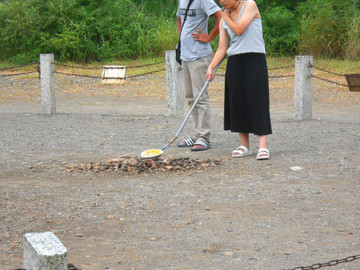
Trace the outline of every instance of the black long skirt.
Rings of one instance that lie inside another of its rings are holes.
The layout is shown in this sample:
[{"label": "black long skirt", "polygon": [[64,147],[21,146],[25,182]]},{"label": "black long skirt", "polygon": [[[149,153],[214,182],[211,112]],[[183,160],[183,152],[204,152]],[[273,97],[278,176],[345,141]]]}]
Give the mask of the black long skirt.
[{"label": "black long skirt", "polygon": [[224,129],[234,132],[245,133],[252,133],[256,135],[265,135],[272,134],[270,115],[268,73],[265,54],[257,53],[247,53],[229,56],[226,70],[225,81],[225,94],[224,117]]}]

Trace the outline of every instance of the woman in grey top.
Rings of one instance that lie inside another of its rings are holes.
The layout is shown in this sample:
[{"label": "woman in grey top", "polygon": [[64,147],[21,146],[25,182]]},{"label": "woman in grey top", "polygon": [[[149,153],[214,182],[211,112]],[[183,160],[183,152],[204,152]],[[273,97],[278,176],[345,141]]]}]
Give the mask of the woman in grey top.
[{"label": "woman in grey top", "polygon": [[257,135],[259,139],[259,148],[256,159],[260,160],[269,159],[270,154],[267,145],[267,135],[271,134],[272,132],[269,108],[269,97],[268,74],[265,53],[265,44],[263,39],[261,17],[256,3],[252,0],[245,1],[233,0],[219,0],[225,9],[220,25],[220,37],[218,49],[208,69],[206,77],[209,81],[213,79],[212,73],[214,69],[227,54],[229,56],[226,70],[225,85],[224,129],[239,133],[241,145],[231,153],[233,157],[243,157],[251,155],[249,140],[249,132]]}]

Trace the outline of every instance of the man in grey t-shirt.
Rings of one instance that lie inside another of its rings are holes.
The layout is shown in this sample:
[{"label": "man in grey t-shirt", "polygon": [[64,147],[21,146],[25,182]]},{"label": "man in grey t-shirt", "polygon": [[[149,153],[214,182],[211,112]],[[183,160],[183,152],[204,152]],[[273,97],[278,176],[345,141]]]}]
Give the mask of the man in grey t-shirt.
[{"label": "man in grey t-shirt", "polygon": [[[215,38],[219,32],[219,24],[222,14],[220,7],[212,0],[193,0],[189,8],[184,26],[183,23],[189,0],[179,0],[177,15],[177,25],[179,33],[181,37],[181,55],[183,70],[185,99],[191,106],[206,82],[206,71],[212,59],[212,50],[209,42]],[[200,151],[210,149],[210,105],[208,89],[206,89],[199,100],[192,113],[195,124],[195,131],[193,135],[186,139],[177,146],[181,147],[192,147],[191,151]],[[216,17],[216,24],[208,35],[208,21],[210,16]]]}]

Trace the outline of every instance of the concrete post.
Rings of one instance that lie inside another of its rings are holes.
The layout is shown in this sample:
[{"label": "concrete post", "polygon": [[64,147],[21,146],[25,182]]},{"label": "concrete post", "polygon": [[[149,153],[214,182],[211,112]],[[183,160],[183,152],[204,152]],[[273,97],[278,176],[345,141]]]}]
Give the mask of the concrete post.
[{"label": "concrete post", "polygon": [[23,267],[28,270],[68,270],[68,252],[67,250],[55,235],[54,233],[50,232],[44,232],[42,233],[28,233],[24,235],[23,248]]},{"label": "concrete post", "polygon": [[295,56],[295,85],[294,89],[295,117],[296,120],[305,120],[312,119],[312,111],[313,89],[313,56]]},{"label": "concrete post", "polygon": [[42,109],[43,114],[55,114],[56,112],[55,86],[54,69],[54,54],[40,54],[40,69],[41,87]]},{"label": "concrete post", "polygon": [[167,89],[168,115],[180,115],[184,113],[184,108],[183,87],[183,77],[181,65],[177,63],[175,58],[176,54],[175,50],[170,50],[165,52],[166,73]]}]

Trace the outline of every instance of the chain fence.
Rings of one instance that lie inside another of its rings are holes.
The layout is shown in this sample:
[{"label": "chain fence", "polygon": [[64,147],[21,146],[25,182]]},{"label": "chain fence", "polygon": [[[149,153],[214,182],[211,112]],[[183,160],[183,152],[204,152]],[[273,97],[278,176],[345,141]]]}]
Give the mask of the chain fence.
[{"label": "chain fence", "polygon": [[334,81],[324,78],[314,75],[310,75],[310,76],[319,80],[323,81],[339,86],[344,87],[348,87],[348,85],[346,84],[341,83]]},{"label": "chain fence", "polygon": [[[40,79],[40,69],[39,62],[33,62],[31,63],[20,65],[10,67],[6,67],[0,68],[0,77],[5,77],[20,76],[32,74],[38,74]],[[8,73],[3,73],[3,72],[7,72]]]},{"label": "chain fence", "polygon": [[11,70],[19,68],[26,67],[34,65],[38,65],[40,63],[38,62],[33,62],[31,63],[20,65],[9,67],[0,68],[0,71],[7,70]]},{"label": "chain fence", "polygon": [[[330,83],[341,87],[349,87],[348,84],[346,84],[335,81],[322,77],[313,74],[309,76],[315,78],[317,78],[316,79]],[[331,71],[325,69],[314,65],[314,67],[313,65],[314,70],[318,70],[325,73],[336,76],[341,77],[345,77],[346,75],[347,74],[342,74]]]},{"label": "chain fence", "polygon": [[[98,75],[82,74],[78,71],[81,70],[99,71],[103,70],[103,66],[99,67],[89,67],[77,65],[72,65],[58,62],[54,60],[53,64],[61,70],[55,69],[55,74],[70,76],[81,77],[96,79],[103,79],[103,77]],[[27,64],[11,67],[0,68],[0,72],[7,71],[11,71],[11,73],[4,74],[0,74],[0,77],[17,76],[38,73],[40,77],[40,70],[39,63],[30,63]],[[136,74],[126,75],[125,78],[113,77],[106,77],[106,79],[127,79],[139,77],[148,75],[160,72],[165,71],[165,67]],[[163,61],[148,64],[140,65],[129,66],[123,65],[127,70],[136,69],[149,68],[147,67],[157,66],[164,63]],[[296,76],[293,74],[285,74],[271,75],[270,73],[269,78],[290,78]],[[14,70],[30,66],[34,66],[38,69],[32,71],[24,72],[17,72]],[[294,68],[294,65],[271,68],[270,67],[269,71],[275,70],[288,69]],[[106,69],[119,69],[119,67],[107,66]],[[218,73],[218,76],[225,77],[225,73]],[[79,72],[72,72],[68,70],[74,69]],[[66,68],[67,70],[63,72],[62,68]]]},{"label": "chain fence", "polygon": [[330,267],[345,263],[352,262],[356,260],[360,259],[360,254],[356,255],[355,255],[347,257],[342,259],[338,259],[332,260],[328,262],[324,263],[317,263],[310,266],[301,266],[289,269],[281,269],[284,270],[311,270],[318,269],[326,267]]},{"label": "chain fence", "polygon": [[[38,73],[40,78],[40,69],[39,62],[36,62],[27,64],[8,67],[0,68],[0,77],[6,77],[19,76]],[[102,79],[102,76],[97,75],[83,74],[79,72],[73,72],[69,71],[69,69],[98,71],[103,69],[103,67],[89,67],[76,65],[72,65],[61,63],[55,61],[53,64],[61,69],[59,70],[55,70],[55,73],[58,74],[70,76],[83,77],[98,79]],[[138,77],[156,73],[158,72],[165,71],[165,67],[163,68],[159,68],[155,70],[146,71],[138,74],[128,75],[125,78],[135,78]],[[146,64],[142,65],[126,66],[125,65],[126,69],[138,69],[145,68],[158,65],[160,64],[164,64],[164,62],[157,62],[155,63]],[[33,69],[26,71],[23,70],[19,71],[19,69],[24,69],[25,67],[29,67]],[[124,78],[112,77],[106,77],[106,79],[124,79]],[[110,66],[105,69],[118,69],[118,67],[112,67]],[[66,68],[68,71],[62,71],[61,68]]]},{"label": "chain fence", "polygon": [[295,73],[294,70],[292,74],[272,74],[271,72],[275,70],[285,70],[283,69],[291,70],[295,68],[295,65],[288,65],[290,66],[286,66],[270,68],[267,70],[271,73],[269,73],[269,77],[270,79],[287,78],[295,78]]},{"label": "chain fence", "polygon": [[[60,63],[55,61],[54,64],[57,68],[54,73],[67,76],[85,77],[95,79],[103,79],[103,77],[99,75],[94,75],[94,71],[98,73],[105,67],[90,67]],[[34,62],[32,63],[9,67],[0,68],[0,77],[7,77],[20,76],[34,74],[39,74],[40,79],[40,69],[39,62]],[[107,77],[105,78],[115,80],[119,79],[121,80],[135,78],[161,72],[167,69],[164,67],[151,70],[153,67],[157,67],[161,64],[165,64],[163,60],[158,62],[141,65],[128,66],[124,65],[127,70],[137,69],[133,74],[127,75],[123,78],[115,77]],[[269,79],[288,78],[294,78],[295,74],[294,70],[295,65],[288,65],[279,67],[269,68]],[[342,87],[349,87],[349,83],[344,83],[326,78],[322,76],[311,74],[310,77],[335,85]],[[323,68],[313,65],[314,71],[316,71],[344,78],[348,75],[327,70]],[[284,70],[293,71],[289,74],[281,74],[273,73],[273,71],[278,71],[280,70]],[[106,69],[118,69],[119,67],[106,66]],[[225,72],[221,72],[217,75],[225,78]],[[84,72],[80,72],[80,70],[87,71],[93,72],[90,74],[84,74]],[[352,87],[360,87],[360,85],[355,85]],[[78,72],[70,71],[72,70],[77,70]],[[224,68],[219,69],[224,71]]]},{"label": "chain fence", "polygon": [[[163,71],[167,68],[163,67],[165,68],[157,68],[157,69],[144,72],[141,72],[137,74],[127,75],[123,78],[106,76],[106,79],[117,80],[122,80],[126,79],[139,77],[148,75],[156,73]],[[148,64],[141,65],[127,66],[125,65],[107,66],[106,67],[107,70],[112,69],[119,69],[119,67],[124,67],[128,70],[135,69],[141,70],[140,71],[144,68],[152,67],[153,66],[157,66],[164,63],[162,60],[161,62],[157,62]],[[61,67],[65,67],[69,69],[96,70],[103,70],[104,67],[88,67],[72,65],[55,62],[54,63],[55,65],[61,68]],[[61,71],[55,71],[56,74],[66,75],[70,76],[83,77],[98,79],[104,79],[103,76],[94,75],[82,74],[72,72],[68,71],[65,72]]]}]

